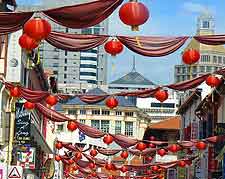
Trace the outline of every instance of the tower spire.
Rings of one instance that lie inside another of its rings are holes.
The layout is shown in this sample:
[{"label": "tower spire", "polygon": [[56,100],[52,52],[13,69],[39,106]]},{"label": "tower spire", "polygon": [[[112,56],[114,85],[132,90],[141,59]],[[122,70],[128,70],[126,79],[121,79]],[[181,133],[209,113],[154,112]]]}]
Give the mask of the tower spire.
[{"label": "tower spire", "polygon": [[136,72],[136,65],[135,56],[133,56],[133,61],[132,72]]}]

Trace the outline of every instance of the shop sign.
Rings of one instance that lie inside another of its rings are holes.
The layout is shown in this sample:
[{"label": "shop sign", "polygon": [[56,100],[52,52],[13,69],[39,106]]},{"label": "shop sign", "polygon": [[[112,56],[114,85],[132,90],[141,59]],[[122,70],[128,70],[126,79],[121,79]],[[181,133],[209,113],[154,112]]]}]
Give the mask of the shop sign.
[{"label": "shop sign", "polygon": [[18,151],[17,153],[18,159],[17,163],[18,161],[18,165],[22,166],[23,168],[30,169],[35,169],[35,157],[36,152],[35,148],[33,148],[31,147],[29,151]]}]

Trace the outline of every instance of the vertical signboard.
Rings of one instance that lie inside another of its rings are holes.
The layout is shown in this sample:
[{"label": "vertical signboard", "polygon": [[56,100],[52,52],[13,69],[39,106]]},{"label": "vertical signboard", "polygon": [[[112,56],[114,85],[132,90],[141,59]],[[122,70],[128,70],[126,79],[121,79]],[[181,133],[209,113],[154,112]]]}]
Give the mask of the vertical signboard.
[{"label": "vertical signboard", "polygon": [[17,141],[23,141],[24,143],[30,141],[30,126],[31,128],[30,114],[24,107],[24,103],[16,103],[16,109],[15,126],[15,137]]}]

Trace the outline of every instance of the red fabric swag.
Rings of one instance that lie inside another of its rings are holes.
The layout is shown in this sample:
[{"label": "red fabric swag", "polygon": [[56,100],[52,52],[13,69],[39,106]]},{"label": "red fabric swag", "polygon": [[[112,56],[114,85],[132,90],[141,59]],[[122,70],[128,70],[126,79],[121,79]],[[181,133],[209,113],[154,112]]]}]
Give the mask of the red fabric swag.
[{"label": "red fabric swag", "polygon": [[221,45],[225,44],[225,35],[206,35],[204,36],[194,36],[194,39],[198,41],[200,43],[208,45]]},{"label": "red fabric swag", "polygon": [[46,16],[56,23],[71,28],[76,28],[78,29],[90,27],[98,24],[104,20],[113,13],[113,11],[124,1],[122,0],[95,0],[95,1],[88,3],[81,4],[72,6],[70,6],[59,8],[43,11],[44,15]]},{"label": "red fabric swag", "polygon": [[152,57],[157,57],[164,56],[168,55],[172,53],[178,49],[185,43],[188,38],[189,37],[159,37],[143,36],[135,37],[121,36],[117,36],[117,37],[126,47],[130,49],[130,50],[142,55]]},{"label": "red fabric swag", "polygon": [[53,45],[53,46],[63,50],[76,51],[88,50],[96,47],[103,44],[108,38],[108,36],[98,35],[86,35],[70,34],[59,32],[51,32],[47,39],[46,40],[49,44]]}]

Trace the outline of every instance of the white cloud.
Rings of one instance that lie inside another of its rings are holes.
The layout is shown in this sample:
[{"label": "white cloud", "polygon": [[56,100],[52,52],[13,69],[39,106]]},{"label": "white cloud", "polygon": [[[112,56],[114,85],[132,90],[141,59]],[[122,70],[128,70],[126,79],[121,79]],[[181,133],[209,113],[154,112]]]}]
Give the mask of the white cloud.
[{"label": "white cloud", "polygon": [[185,2],[183,5],[183,9],[190,12],[195,13],[200,13],[205,12],[207,11],[212,12],[212,8],[204,5],[202,4],[190,2]]}]

